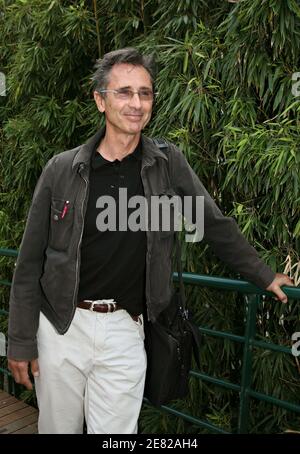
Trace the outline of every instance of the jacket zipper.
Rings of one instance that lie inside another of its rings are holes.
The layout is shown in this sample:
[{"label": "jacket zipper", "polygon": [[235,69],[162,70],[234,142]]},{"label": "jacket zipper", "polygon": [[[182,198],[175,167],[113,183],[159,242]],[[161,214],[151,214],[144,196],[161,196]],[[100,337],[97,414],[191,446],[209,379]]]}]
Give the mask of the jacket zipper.
[{"label": "jacket zipper", "polygon": [[[147,237],[147,245],[146,266],[146,287],[148,282],[148,290],[150,294],[150,264],[151,254],[150,247],[148,247],[150,242],[149,237],[150,239],[150,233],[148,228],[149,226],[148,224],[146,233]],[[144,192],[146,196],[147,199],[149,194],[150,193],[145,193],[145,187],[144,180],[145,182],[144,175],[144,171],[146,167],[150,167],[150,164],[146,164],[141,169],[141,177],[144,189]],[[150,315],[148,303],[147,298],[147,293],[146,296],[146,300],[147,318],[149,322],[150,320]],[[150,300],[149,303],[150,305]]]},{"label": "jacket zipper", "polygon": [[[82,227],[80,236],[77,247],[76,266],[76,272],[75,270],[76,276],[75,285],[74,289],[73,300],[73,314],[74,314],[76,306],[75,301],[75,297],[77,293],[79,281],[79,251],[82,240],[84,228],[84,217],[83,210],[86,199],[87,192],[88,186],[88,180],[81,175],[80,171],[79,169],[79,174],[82,179],[84,180],[85,184],[85,188],[84,195],[81,208],[82,223]],[[72,321],[73,317],[72,315],[71,319],[66,328],[66,332],[67,331]]]}]

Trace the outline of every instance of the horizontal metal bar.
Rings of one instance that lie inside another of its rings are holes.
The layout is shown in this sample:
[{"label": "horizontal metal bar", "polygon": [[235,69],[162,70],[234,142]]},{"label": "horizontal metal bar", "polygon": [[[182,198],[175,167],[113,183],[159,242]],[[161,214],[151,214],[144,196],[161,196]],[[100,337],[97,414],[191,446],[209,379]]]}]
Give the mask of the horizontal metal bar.
[{"label": "horizontal metal bar", "polygon": [[[205,334],[214,337],[223,338],[242,343],[245,342],[245,338],[242,336],[235,335],[231,333],[218,331],[212,329],[199,327],[199,331],[203,334]],[[292,354],[291,348],[267,342],[256,340],[252,340],[254,341],[250,341],[250,345],[269,350],[290,354]]]},{"label": "horizontal metal bar", "polygon": [[219,330],[214,330],[209,328],[205,328],[199,327],[199,331],[203,334],[206,334],[215,337],[225,338],[231,340],[242,343],[246,340],[245,339],[243,336],[236,335],[231,333],[218,331]]},{"label": "horizontal metal bar", "polygon": [[252,390],[247,390],[248,394],[252,397],[258,399],[258,400],[267,402],[272,404],[276,406],[279,406],[290,411],[300,413],[300,405],[298,405],[269,396],[265,394],[257,392]]},{"label": "horizontal metal bar", "polygon": [[18,251],[13,249],[0,248],[0,256],[17,257],[18,255]]},{"label": "horizontal metal bar", "polygon": [[[189,284],[202,286],[216,288],[214,289],[237,291],[241,293],[263,295],[274,296],[272,292],[265,291],[247,281],[206,275],[202,275],[194,273],[183,273],[182,275],[185,283]],[[282,289],[287,295],[290,298],[296,299],[300,299],[300,288],[295,287],[283,286]],[[178,282],[178,273],[173,273],[174,281]]]},{"label": "horizontal metal bar", "polygon": [[[168,406],[162,405],[159,409],[174,415],[191,423],[200,427],[203,427],[214,432],[222,434],[230,434],[230,432],[226,431],[223,429],[207,422],[202,420],[200,420],[191,416],[181,412],[173,408]],[[152,404],[147,400],[149,399],[144,398],[144,402],[150,405]]]},{"label": "horizontal metal bar", "polygon": [[0,285],[11,286],[11,282],[6,280],[0,280]]},{"label": "horizontal metal bar", "polygon": [[239,385],[226,381],[222,379],[218,379],[210,376],[209,375],[197,372],[198,371],[190,370],[190,375],[202,380],[208,382],[212,383],[216,385],[239,392],[242,389]]},{"label": "horizontal metal bar", "polygon": [[0,309],[0,315],[3,315],[8,316],[9,313],[7,313],[9,312],[3,309]]},{"label": "horizontal metal bar", "polygon": [[291,346],[290,348],[272,343],[262,341],[254,340],[251,343],[252,346],[258,347],[263,349],[275,351],[284,353],[288,354],[292,354],[292,350]]},{"label": "horizontal metal bar", "polygon": [[11,377],[12,377],[12,373],[8,370],[0,367],[0,373],[2,373]]}]

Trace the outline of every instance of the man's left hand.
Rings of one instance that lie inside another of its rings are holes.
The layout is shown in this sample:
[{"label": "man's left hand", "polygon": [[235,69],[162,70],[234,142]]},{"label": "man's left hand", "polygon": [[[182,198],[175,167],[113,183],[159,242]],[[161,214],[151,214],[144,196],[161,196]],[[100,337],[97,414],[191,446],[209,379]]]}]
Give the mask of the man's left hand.
[{"label": "man's left hand", "polygon": [[280,287],[283,286],[294,286],[294,284],[293,280],[289,278],[286,274],[278,273],[276,273],[276,275],[274,279],[271,283],[266,289],[267,291],[271,291],[272,292],[276,295],[276,299],[277,299],[284,303],[287,303],[288,299],[286,294],[282,291]]}]

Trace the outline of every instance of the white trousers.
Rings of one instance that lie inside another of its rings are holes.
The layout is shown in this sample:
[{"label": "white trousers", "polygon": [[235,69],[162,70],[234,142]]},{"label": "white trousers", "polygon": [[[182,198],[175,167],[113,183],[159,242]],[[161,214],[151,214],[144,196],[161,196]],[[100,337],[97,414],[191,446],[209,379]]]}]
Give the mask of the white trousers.
[{"label": "white trousers", "polygon": [[110,313],[101,313],[77,308],[69,329],[65,335],[59,335],[52,325],[42,313],[40,317],[40,323],[37,335],[40,375],[35,381],[39,412],[38,430],[42,434],[79,434],[83,432],[84,416],[89,434],[137,434],[137,422],[142,404],[146,367],[146,355],[144,347],[144,330],[142,314],[139,322],[135,322],[126,310],[120,310]]}]

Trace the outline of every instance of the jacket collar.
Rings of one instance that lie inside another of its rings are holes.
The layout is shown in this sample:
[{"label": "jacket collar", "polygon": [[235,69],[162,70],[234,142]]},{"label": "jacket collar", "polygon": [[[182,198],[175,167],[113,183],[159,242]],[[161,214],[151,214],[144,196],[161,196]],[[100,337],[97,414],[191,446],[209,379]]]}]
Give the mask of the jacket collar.
[{"label": "jacket collar", "polygon": [[80,164],[84,164],[89,166],[91,161],[91,157],[96,146],[104,135],[105,133],[105,128],[101,128],[97,133],[92,136],[87,142],[80,146],[79,150],[75,156],[73,162],[72,166],[72,170],[73,170],[79,166]]},{"label": "jacket collar", "polygon": [[[86,143],[80,146],[79,150],[75,156],[73,162],[72,167],[73,171],[78,165],[83,164],[90,166],[91,158],[96,145],[98,144],[105,133],[105,128],[101,128],[97,133],[90,138]],[[142,165],[152,165],[156,158],[162,158],[168,160],[166,154],[159,149],[149,137],[142,135],[141,139],[142,145]]]}]

